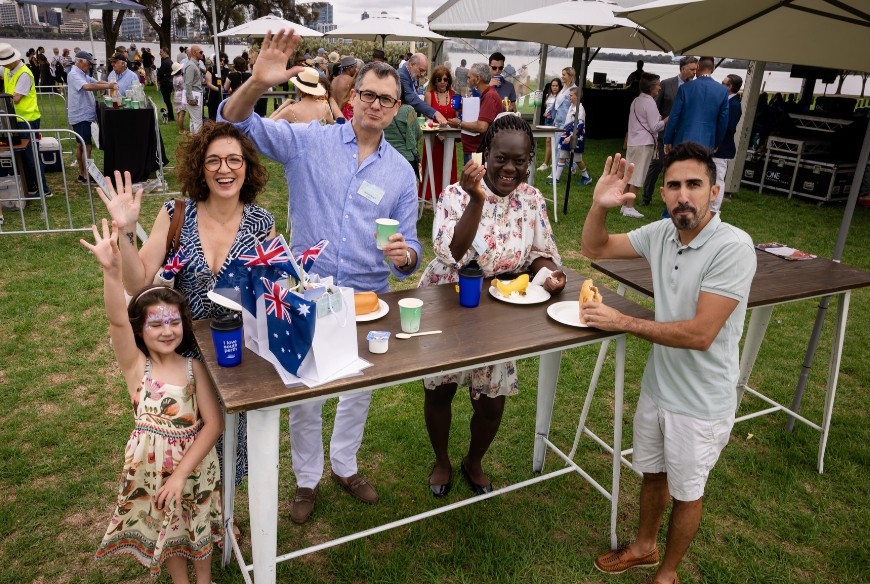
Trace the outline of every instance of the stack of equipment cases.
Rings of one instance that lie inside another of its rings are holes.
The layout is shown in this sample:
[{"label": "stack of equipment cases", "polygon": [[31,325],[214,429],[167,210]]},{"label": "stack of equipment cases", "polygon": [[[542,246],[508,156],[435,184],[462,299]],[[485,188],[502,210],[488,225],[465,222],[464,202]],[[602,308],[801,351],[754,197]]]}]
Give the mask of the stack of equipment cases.
[{"label": "stack of equipment cases", "polygon": [[761,184],[762,174],[765,174],[763,192],[776,192],[789,193],[794,172],[795,158],[779,154],[771,153],[765,173],[765,159],[767,154],[756,151],[748,151],[741,181],[742,186],[754,187],[756,191]]},{"label": "stack of equipment cases", "polygon": [[798,170],[793,193],[795,195],[813,199],[823,202],[844,201],[848,199],[857,164],[853,163],[840,163],[834,160],[826,161],[820,161],[802,160]]}]

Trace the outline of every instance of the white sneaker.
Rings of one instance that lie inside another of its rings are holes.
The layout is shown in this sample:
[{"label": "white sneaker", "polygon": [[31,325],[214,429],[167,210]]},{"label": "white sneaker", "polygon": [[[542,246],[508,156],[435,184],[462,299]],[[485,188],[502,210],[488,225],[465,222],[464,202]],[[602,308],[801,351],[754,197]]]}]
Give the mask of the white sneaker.
[{"label": "white sneaker", "polygon": [[68,166],[72,167],[76,167],[77,165],[77,161],[75,160],[73,160],[71,164]]},{"label": "white sneaker", "polygon": [[537,169],[537,171],[544,171],[548,169],[549,167],[546,163],[542,163]]},{"label": "white sneaker", "polygon": [[621,214],[624,216],[634,218],[642,218],[645,216],[632,207],[623,206],[621,209]]}]

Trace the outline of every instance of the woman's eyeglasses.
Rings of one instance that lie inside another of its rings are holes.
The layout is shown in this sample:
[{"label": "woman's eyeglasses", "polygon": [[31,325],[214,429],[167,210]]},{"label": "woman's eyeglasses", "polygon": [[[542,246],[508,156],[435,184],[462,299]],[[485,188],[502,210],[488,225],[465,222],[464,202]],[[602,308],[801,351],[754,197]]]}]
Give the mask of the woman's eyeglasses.
[{"label": "woman's eyeglasses", "polygon": [[212,172],[216,172],[220,169],[223,162],[225,161],[227,166],[231,170],[238,170],[244,165],[245,161],[244,157],[239,155],[230,155],[226,157],[211,156],[207,158],[204,163],[205,169]]},{"label": "woman's eyeglasses", "polygon": [[449,82],[449,78],[447,77],[436,78],[436,82]]}]

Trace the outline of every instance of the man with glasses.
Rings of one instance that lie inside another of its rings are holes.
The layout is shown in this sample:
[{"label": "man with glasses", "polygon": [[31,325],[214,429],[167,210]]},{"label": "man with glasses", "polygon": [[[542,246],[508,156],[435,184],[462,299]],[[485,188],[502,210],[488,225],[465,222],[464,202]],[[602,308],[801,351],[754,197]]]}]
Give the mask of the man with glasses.
[{"label": "man with glasses", "polygon": [[190,57],[184,67],[183,73],[184,83],[184,96],[187,101],[186,109],[189,115],[190,123],[189,130],[191,134],[196,134],[202,126],[203,104],[203,90],[202,75],[199,68],[199,60],[203,58],[203,50],[197,45],[190,46]]},{"label": "man with glasses", "polygon": [[[361,67],[349,96],[355,112],[351,122],[343,125],[291,124],[251,115],[255,102],[269,87],[285,83],[302,68],[287,69],[287,62],[302,39],[293,32],[266,33],[257,64],[250,79],[240,87],[218,108],[218,121],[230,122],[251,139],[259,152],[283,165],[293,199],[289,209],[293,226],[291,247],[295,256],[324,239],[330,241],[311,270],[322,277],[333,277],[336,284],[361,291],[388,292],[390,272],[401,281],[418,269],[422,247],[416,235],[417,199],[415,174],[402,156],[386,141],[383,131],[397,114],[401,86],[396,71],[386,63],[372,62]],[[303,524],[312,513],[324,464],[321,411],[324,401],[290,407],[291,451],[297,486],[289,511],[292,521]],[[364,392],[339,398],[330,446],[332,478],[355,498],[372,505],[379,499],[376,491],[358,472],[356,454],[360,448],[372,392]],[[391,218],[399,222],[398,231],[380,251],[376,246],[374,234],[376,218]]]},{"label": "man with glasses", "polygon": [[400,67],[398,72],[402,88],[401,100],[403,104],[411,105],[417,113],[435,121],[442,125],[447,124],[447,119],[439,112],[425,102],[421,96],[422,90],[418,80],[424,75],[428,68],[428,59],[421,53],[414,53],[404,67]]},{"label": "man with glasses", "polygon": [[515,88],[511,80],[504,79],[505,67],[505,58],[503,54],[499,52],[495,52],[489,56],[489,63],[491,75],[490,86],[494,87],[502,101],[507,98],[511,105],[504,111],[516,112],[516,102],[517,100]]}]

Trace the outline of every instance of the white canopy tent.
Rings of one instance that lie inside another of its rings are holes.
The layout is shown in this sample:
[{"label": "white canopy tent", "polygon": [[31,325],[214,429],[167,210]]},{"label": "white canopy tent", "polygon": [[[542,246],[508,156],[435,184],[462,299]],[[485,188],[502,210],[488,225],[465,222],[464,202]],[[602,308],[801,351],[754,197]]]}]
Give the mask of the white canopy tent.
[{"label": "white canopy tent", "polygon": [[[870,71],[870,0],[660,0],[619,14],[657,33],[672,45],[677,53],[724,55],[739,58],[862,71]],[[868,125],[832,259],[839,262],[842,256],[860,188],[862,178],[870,156],[870,125]],[[830,297],[822,298],[791,409],[798,412]],[[791,430],[795,418],[789,418],[787,428]]]},{"label": "white canopy tent", "polygon": [[564,0],[449,0],[429,15],[428,21],[430,30],[449,36],[464,38],[481,38],[490,21],[506,16],[537,8],[541,8],[559,3]]},{"label": "white canopy tent", "polygon": [[447,40],[445,37],[428,29],[399,19],[387,17],[371,17],[371,18],[340,27],[330,31],[329,36],[333,37],[372,41],[381,41],[383,45],[387,40],[396,41],[420,41],[437,42]]},{"label": "white canopy tent", "polygon": [[322,33],[306,27],[294,22],[279,18],[273,15],[268,15],[221,32],[216,35],[219,37],[265,37],[266,33],[271,30],[274,34],[283,29],[288,30],[293,27],[296,34],[302,37],[324,37]]}]

